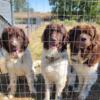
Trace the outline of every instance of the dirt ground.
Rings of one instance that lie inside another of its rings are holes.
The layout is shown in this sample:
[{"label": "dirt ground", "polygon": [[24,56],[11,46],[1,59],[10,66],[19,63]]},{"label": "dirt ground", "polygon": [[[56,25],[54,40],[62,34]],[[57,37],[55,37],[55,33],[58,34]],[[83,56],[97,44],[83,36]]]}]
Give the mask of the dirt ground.
[{"label": "dirt ground", "polygon": [[[29,90],[26,79],[27,78],[23,77],[18,78],[17,85],[17,90],[14,98],[12,99],[8,99],[11,100],[43,100],[44,96],[45,88],[43,77],[41,75],[37,75],[37,80],[35,80],[35,87],[37,91],[36,97],[32,99],[30,95]],[[9,100],[4,97],[6,97],[8,92],[7,91],[7,87],[9,83],[9,77],[6,75],[0,75],[0,80],[1,78],[0,82],[1,80],[0,89],[1,94],[0,96],[0,100]],[[98,76],[98,80],[97,81],[94,86],[93,86],[91,91],[87,99],[88,100],[100,100],[100,75]],[[66,97],[65,93],[65,89],[63,95],[63,100],[78,100],[77,97],[78,93],[71,93],[71,95],[67,97]],[[52,93],[52,98],[54,97],[54,93]],[[100,72],[100,67],[98,73],[100,74]],[[52,100],[54,100],[53,98]]]}]

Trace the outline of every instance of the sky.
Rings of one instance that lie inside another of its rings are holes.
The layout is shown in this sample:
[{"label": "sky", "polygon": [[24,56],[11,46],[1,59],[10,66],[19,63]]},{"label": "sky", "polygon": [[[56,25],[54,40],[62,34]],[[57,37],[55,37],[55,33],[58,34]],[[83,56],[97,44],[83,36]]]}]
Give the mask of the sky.
[{"label": "sky", "polygon": [[35,10],[33,11],[40,12],[50,12],[51,10],[51,6],[50,8],[49,1],[47,0],[29,0],[29,6],[33,8]]}]

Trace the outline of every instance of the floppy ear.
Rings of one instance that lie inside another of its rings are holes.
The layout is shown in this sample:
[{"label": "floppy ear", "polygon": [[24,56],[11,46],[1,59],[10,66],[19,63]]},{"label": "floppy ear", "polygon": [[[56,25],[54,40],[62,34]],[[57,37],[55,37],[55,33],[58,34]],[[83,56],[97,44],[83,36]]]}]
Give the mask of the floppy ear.
[{"label": "floppy ear", "polygon": [[25,50],[28,46],[29,42],[29,40],[24,31],[22,30],[24,29],[20,29],[20,30],[23,34],[23,44],[22,48]]},{"label": "floppy ear", "polygon": [[90,67],[99,62],[100,62],[100,35],[96,29],[95,26],[93,30],[95,32],[94,35],[95,33],[94,38],[92,44],[91,53],[90,51],[91,55],[90,53],[91,56],[90,59],[86,62],[84,62],[90,66]]},{"label": "floppy ear", "polygon": [[42,39],[41,37],[42,42],[46,41],[47,39],[50,27],[50,25],[47,25],[42,35]]},{"label": "floppy ear", "polygon": [[48,43],[48,39],[49,33],[51,28],[49,27],[52,25],[47,25],[42,35],[42,38],[41,39],[43,43],[43,47],[46,49],[48,49],[49,48]]},{"label": "floppy ear", "polygon": [[[68,35],[69,33],[69,41],[72,42],[76,40],[77,36],[81,33],[80,28],[80,26],[75,26],[77,27],[73,27],[73,28],[69,30]],[[76,33],[77,33],[77,34],[76,35]]]},{"label": "floppy ear", "polygon": [[3,48],[5,48],[9,53],[10,51],[8,39],[9,40],[8,32],[9,34],[10,31],[10,27],[5,27],[7,28],[4,28],[1,34],[2,34],[1,37],[1,43]]},{"label": "floppy ear", "polygon": [[100,62],[100,45],[96,47],[95,50],[96,51],[94,51],[90,54],[90,56],[91,54],[90,59],[89,59],[84,63],[91,67],[92,66],[97,63]]},{"label": "floppy ear", "polygon": [[2,39],[0,37],[0,49],[2,46]]},{"label": "floppy ear", "polygon": [[62,42],[62,46],[61,51],[63,51],[67,48],[68,38],[68,36],[69,38],[68,33],[64,25],[62,23],[61,28],[61,32],[63,35]]},{"label": "floppy ear", "polygon": [[95,28],[92,24],[91,29],[92,27],[91,31],[93,35],[94,34],[92,38],[93,38],[93,41],[96,37],[97,33],[96,26]]}]

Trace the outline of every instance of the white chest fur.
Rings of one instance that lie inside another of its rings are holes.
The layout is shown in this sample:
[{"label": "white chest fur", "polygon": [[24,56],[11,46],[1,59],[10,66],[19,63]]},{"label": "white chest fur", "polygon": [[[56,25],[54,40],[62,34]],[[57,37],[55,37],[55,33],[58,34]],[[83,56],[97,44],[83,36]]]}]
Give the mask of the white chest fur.
[{"label": "white chest fur", "polygon": [[2,63],[2,68],[0,65],[1,72],[4,73],[9,73],[7,72],[12,73],[14,73],[18,76],[24,75],[30,71],[31,69],[32,71],[32,60],[31,55],[28,49],[26,49],[23,55],[22,57],[21,55],[21,57],[17,59],[13,59],[6,53],[5,55],[4,51],[5,52],[3,49],[3,54],[2,59],[0,59],[1,64],[0,62],[1,65]]},{"label": "white chest fur", "polygon": [[[96,81],[97,79],[97,71],[99,63],[94,64],[93,66],[89,66],[78,61],[76,60],[78,60],[78,56],[72,56],[73,61],[72,62],[73,67],[75,70],[79,80],[79,85],[77,89],[79,92],[79,97],[78,95],[79,100],[85,100],[86,99],[88,95],[90,90],[91,90],[91,88]],[[72,74],[72,77],[76,78],[75,75]],[[72,82],[73,80],[72,81],[70,77],[70,82]],[[74,83],[75,83],[75,79],[74,78]]]},{"label": "white chest fur", "polygon": [[7,67],[9,71],[16,73],[16,75],[21,76],[19,75],[24,75],[28,73],[32,70],[32,60],[29,50],[27,49],[24,54],[21,58],[17,59],[17,61],[15,61],[15,62],[11,60],[7,62]]},{"label": "white chest fur", "polygon": [[73,64],[74,70],[75,68],[77,72],[84,75],[85,74],[86,75],[87,74],[96,72],[98,68],[98,63],[97,63],[94,65],[90,67],[85,64],[80,63],[76,60],[78,59],[77,56],[73,56],[73,58],[75,61],[76,62],[72,61],[72,66]]},{"label": "white chest fur", "polygon": [[43,52],[42,61],[42,70],[41,70],[44,76],[45,75],[49,80],[50,81],[56,82],[56,81],[60,79],[58,78],[63,78],[67,76],[68,64],[68,62],[67,57],[66,52],[65,52],[61,54],[66,56],[66,57],[62,58],[64,57],[62,57],[57,60],[53,62],[49,62],[47,58],[46,60],[46,56],[45,58],[46,55],[46,51],[44,54]]}]

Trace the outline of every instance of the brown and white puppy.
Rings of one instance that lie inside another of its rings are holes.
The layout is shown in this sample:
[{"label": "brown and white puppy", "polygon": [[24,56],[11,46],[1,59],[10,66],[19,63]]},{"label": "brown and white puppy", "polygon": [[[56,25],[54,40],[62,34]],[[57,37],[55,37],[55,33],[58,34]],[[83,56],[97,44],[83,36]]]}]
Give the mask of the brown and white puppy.
[{"label": "brown and white puppy", "polygon": [[79,84],[78,89],[80,93],[79,96],[79,100],[85,100],[88,95],[91,88],[96,81],[97,79],[97,71],[100,59],[100,35],[97,29],[93,25],[85,24],[82,24],[78,25],[73,28],[69,31],[69,40],[71,48],[71,54],[72,64],[78,76],[79,82]]},{"label": "brown and white puppy", "polygon": [[32,58],[30,52],[27,47],[28,47],[29,42],[28,38],[25,34],[23,30],[16,27],[7,27],[9,28],[5,28],[2,33],[1,42],[2,46],[1,44],[1,49],[0,54],[1,52],[1,58],[3,58],[4,64],[3,62],[3,66],[0,66],[1,72],[4,73],[8,73],[10,78],[10,82],[9,89],[10,89],[9,96],[11,97],[15,94],[16,90],[17,76],[24,76],[22,75],[26,76],[28,82],[29,88],[31,93],[34,93],[35,91],[34,87],[32,86],[34,85],[33,82],[33,75],[34,73],[32,69]]},{"label": "brown and white puppy", "polygon": [[67,80],[68,68],[68,60],[66,52],[66,45],[65,41],[67,37],[67,33],[65,27],[63,25],[53,24],[49,24],[45,29],[42,36],[43,47],[42,60],[42,64],[41,71],[42,69],[42,74],[45,80],[45,85],[46,89],[45,96],[45,100],[50,100],[50,92],[51,84],[53,84],[53,82],[56,86],[56,93],[55,100],[61,100],[61,93],[62,93],[65,86]]}]

